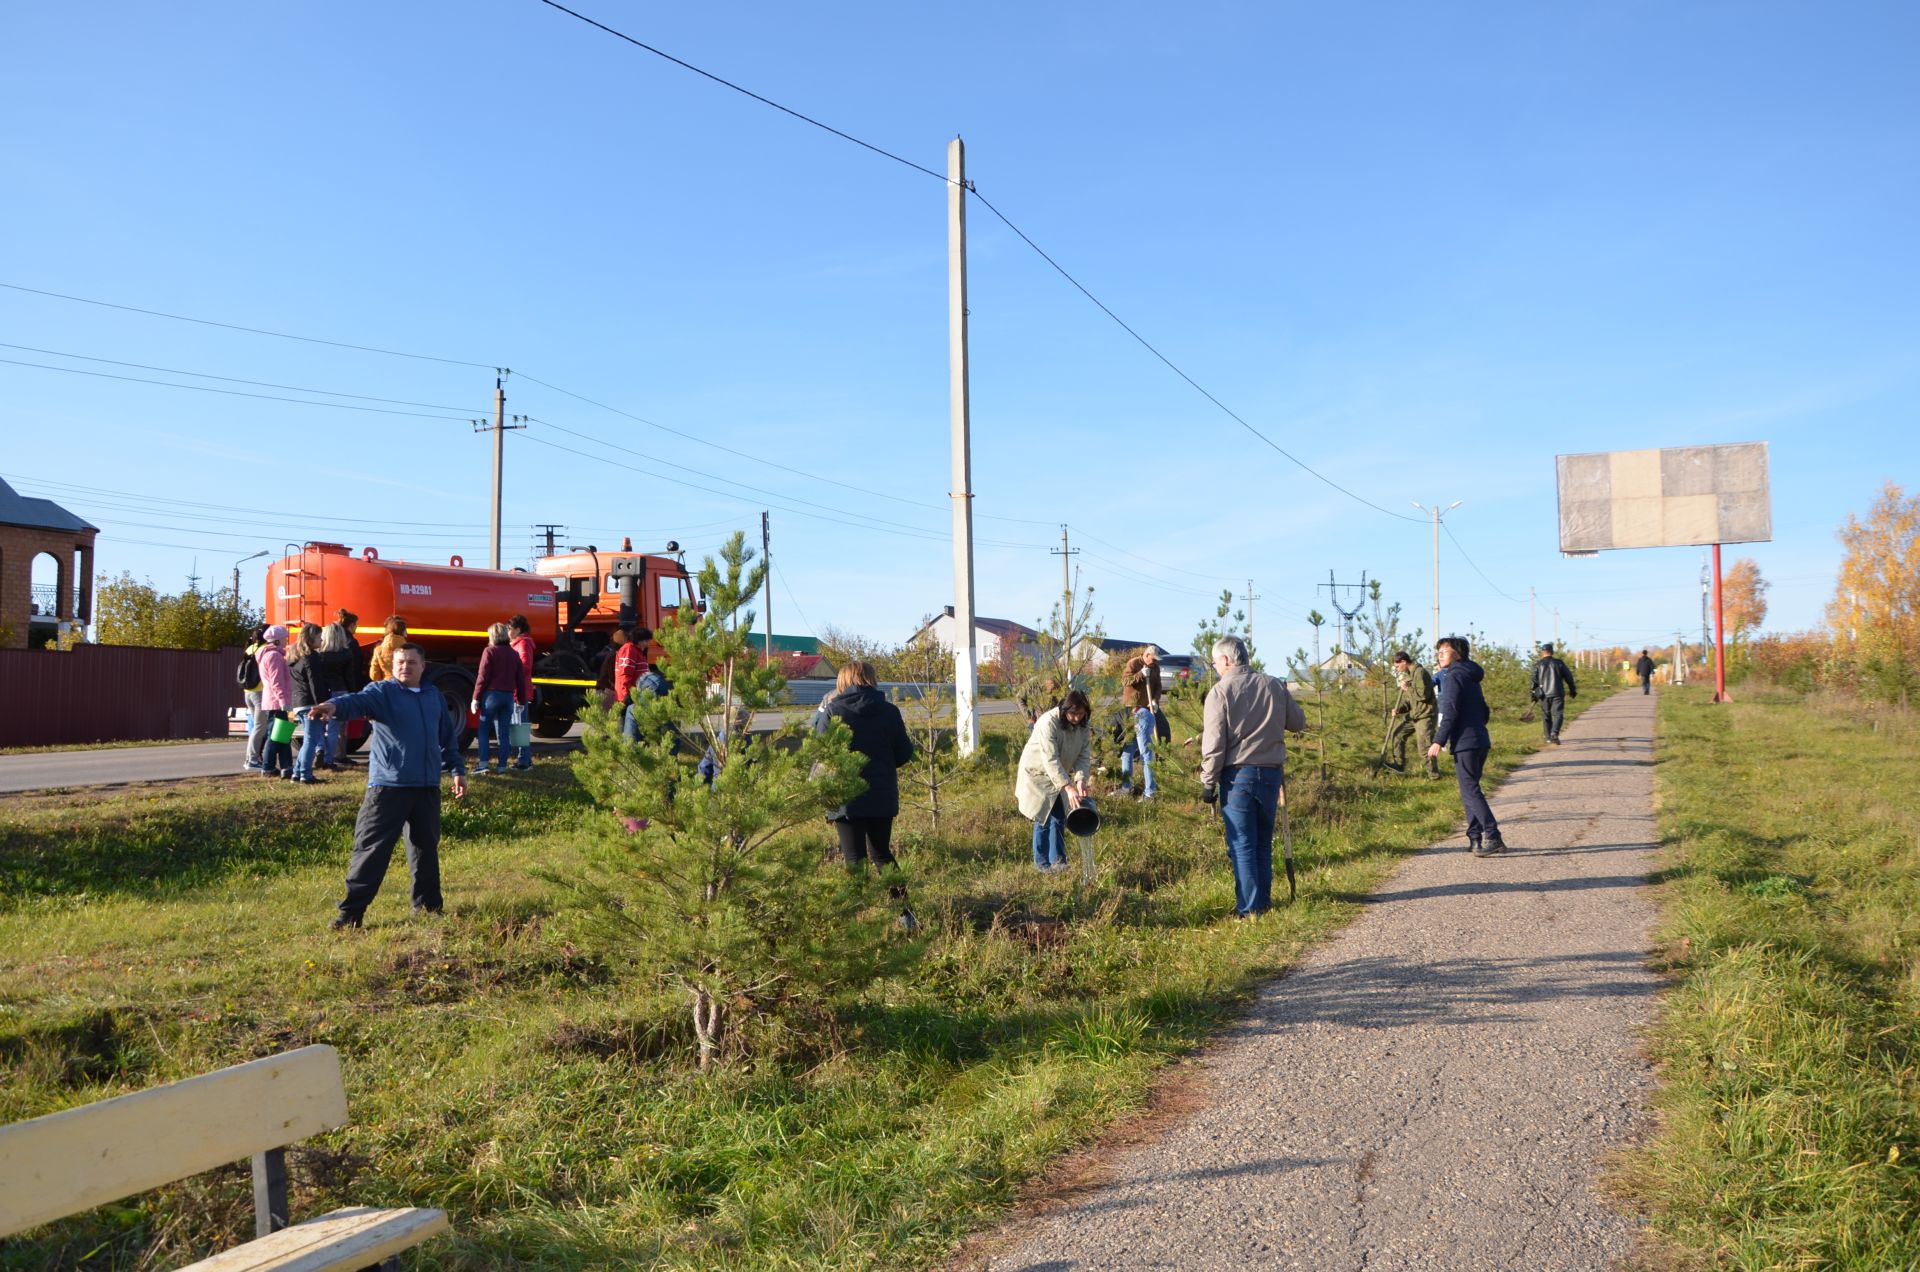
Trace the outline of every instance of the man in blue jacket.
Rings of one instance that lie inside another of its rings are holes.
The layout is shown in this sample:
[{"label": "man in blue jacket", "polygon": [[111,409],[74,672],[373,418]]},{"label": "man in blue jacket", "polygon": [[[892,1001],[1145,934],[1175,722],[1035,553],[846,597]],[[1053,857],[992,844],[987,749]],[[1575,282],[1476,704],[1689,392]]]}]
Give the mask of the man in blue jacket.
[{"label": "man in blue jacket", "polygon": [[1436,662],[1446,673],[1440,683],[1438,717],[1428,759],[1436,761],[1444,745],[1451,751],[1464,810],[1470,851],[1476,856],[1492,856],[1506,850],[1497,822],[1479,784],[1490,749],[1489,713],[1481,687],[1484,670],[1469,658],[1469,644],[1464,638],[1449,636],[1436,642]]},{"label": "man in blue jacket", "polygon": [[367,789],[356,824],[355,841],[346,881],[346,893],[330,926],[336,930],[361,927],[365,910],[379,890],[401,831],[407,835],[414,913],[440,914],[443,905],[437,849],[441,833],[441,771],[451,772],[454,798],[466,795],[464,763],[458,747],[459,727],[438,689],[422,685],[427,659],[419,646],[408,643],[400,646],[393,655],[393,678],[372,683],[362,692],[337,694],[311,710],[309,720],[368,718],[373,724]]}]

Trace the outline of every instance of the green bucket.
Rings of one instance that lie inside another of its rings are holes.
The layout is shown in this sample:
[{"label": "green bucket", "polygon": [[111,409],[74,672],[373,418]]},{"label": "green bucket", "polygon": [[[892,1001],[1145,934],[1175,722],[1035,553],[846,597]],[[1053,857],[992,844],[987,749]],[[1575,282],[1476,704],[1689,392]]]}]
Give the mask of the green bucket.
[{"label": "green bucket", "polygon": [[532,727],[530,723],[510,723],[508,729],[508,745],[513,748],[530,747],[532,742]]},{"label": "green bucket", "polygon": [[296,729],[296,723],[293,719],[282,717],[273,720],[269,736],[271,741],[275,743],[290,743],[293,739]]}]

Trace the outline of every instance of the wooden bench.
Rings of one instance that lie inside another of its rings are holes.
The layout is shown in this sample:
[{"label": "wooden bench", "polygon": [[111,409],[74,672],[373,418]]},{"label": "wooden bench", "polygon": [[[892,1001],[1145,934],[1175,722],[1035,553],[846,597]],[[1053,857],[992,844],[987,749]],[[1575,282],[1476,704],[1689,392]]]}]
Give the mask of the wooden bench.
[{"label": "wooden bench", "polygon": [[372,1267],[450,1227],[443,1210],[346,1208],[289,1226],[285,1147],[348,1122],[338,1054],[331,1046],[312,1046],[0,1128],[0,1238],[247,1158],[252,1157],[257,1239],[190,1265],[194,1272],[315,1272]]}]

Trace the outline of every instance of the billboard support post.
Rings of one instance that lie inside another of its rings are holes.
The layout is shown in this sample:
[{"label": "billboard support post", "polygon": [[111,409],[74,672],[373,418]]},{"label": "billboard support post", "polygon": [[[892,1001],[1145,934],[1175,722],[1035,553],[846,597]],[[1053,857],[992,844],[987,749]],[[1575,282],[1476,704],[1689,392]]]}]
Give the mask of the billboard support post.
[{"label": "billboard support post", "polygon": [[1715,659],[1715,679],[1716,687],[1713,701],[1717,703],[1726,701],[1725,652],[1722,576],[1721,565],[1721,545],[1716,543],[1712,550]]}]

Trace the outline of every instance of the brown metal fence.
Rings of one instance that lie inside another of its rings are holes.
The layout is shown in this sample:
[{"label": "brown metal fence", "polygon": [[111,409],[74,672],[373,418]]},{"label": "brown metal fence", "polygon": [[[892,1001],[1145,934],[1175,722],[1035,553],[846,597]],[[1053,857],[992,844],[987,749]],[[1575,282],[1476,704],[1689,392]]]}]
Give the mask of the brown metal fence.
[{"label": "brown metal fence", "polygon": [[0,746],[53,746],[95,742],[226,737],[228,708],[245,705],[234,674],[242,652],[233,648],[213,652],[108,646],[80,645],[68,652],[0,650]]}]

